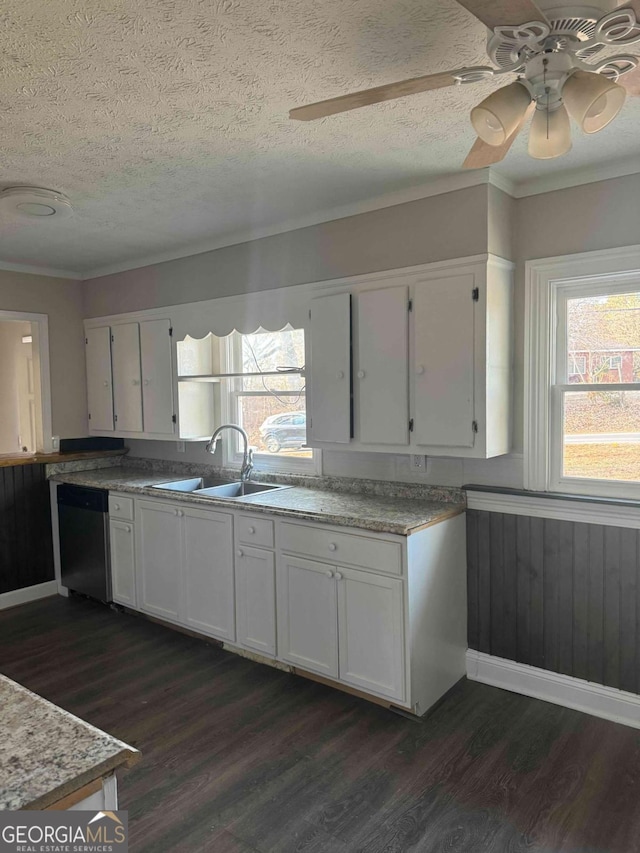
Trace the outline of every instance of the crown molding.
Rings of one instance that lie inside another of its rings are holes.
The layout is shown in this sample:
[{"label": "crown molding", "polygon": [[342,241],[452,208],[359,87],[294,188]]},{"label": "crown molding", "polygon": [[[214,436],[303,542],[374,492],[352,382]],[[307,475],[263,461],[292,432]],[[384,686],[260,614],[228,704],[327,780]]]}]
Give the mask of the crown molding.
[{"label": "crown molding", "polygon": [[[510,194],[515,198],[521,198],[603,181],[640,173],[640,156],[633,157],[593,166],[582,167],[545,176],[512,183],[512,190]],[[492,182],[495,183],[495,176],[492,176]]]},{"label": "crown molding", "polygon": [[493,183],[498,179],[501,190],[510,182],[502,176],[498,177],[488,168],[441,176],[424,184],[388,193],[363,201],[324,210],[259,229],[234,232],[216,239],[167,252],[155,254],[129,261],[95,268],[84,273],[80,276],[84,281],[204,253],[333,221],[464,189]]},{"label": "crown molding", "polygon": [[81,281],[84,279],[84,275],[77,271],[68,270],[17,263],[12,263],[0,260],[0,270],[29,274],[32,274],[49,277],[62,278]]}]

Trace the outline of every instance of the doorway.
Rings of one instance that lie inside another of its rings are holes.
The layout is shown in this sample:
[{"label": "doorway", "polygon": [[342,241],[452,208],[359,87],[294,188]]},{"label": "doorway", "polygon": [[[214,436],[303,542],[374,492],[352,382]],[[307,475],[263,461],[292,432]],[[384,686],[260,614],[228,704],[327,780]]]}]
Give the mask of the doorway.
[{"label": "doorway", "polygon": [[28,454],[51,450],[51,417],[48,350],[48,325],[46,315],[24,314],[13,312],[0,311],[0,456]]}]

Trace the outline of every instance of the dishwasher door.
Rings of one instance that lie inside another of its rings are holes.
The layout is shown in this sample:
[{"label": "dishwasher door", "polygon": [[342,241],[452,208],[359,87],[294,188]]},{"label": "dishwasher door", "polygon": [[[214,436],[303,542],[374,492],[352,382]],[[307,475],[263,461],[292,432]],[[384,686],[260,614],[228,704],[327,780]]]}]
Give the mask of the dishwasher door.
[{"label": "dishwasher door", "polygon": [[58,504],[61,568],[61,581],[68,589],[88,595],[105,602],[112,601],[109,550],[108,501],[108,492],[97,489],[65,485],[58,486]]}]

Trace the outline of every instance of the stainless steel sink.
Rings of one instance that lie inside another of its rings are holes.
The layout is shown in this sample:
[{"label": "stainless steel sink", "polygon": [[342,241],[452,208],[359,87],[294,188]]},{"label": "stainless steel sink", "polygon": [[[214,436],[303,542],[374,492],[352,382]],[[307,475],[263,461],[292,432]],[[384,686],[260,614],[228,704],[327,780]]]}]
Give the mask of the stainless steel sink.
[{"label": "stainless steel sink", "polygon": [[287,488],[289,486],[283,485],[258,483],[252,482],[241,482],[239,481],[196,490],[195,494],[199,496],[205,496],[225,498],[240,498],[245,496]]},{"label": "stainless steel sink", "polygon": [[197,477],[154,485],[152,488],[172,491],[187,492],[193,492],[213,487],[228,485],[230,481],[215,477]]}]

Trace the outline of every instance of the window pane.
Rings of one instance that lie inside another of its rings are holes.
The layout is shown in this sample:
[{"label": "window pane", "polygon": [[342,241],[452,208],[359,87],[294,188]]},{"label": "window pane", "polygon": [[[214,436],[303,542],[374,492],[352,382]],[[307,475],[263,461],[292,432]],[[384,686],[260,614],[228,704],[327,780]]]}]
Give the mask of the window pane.
[{"label": "window pane", "polygon": [[567,300],[567,370],[569,383],[628,383],[640,381],[640,292],[635,292]]},{"label": "window pane", "polygon": [[569,477],[609,480],[640,481],[640,391],[603,391],[594,392],[569,392],[564,395],[564,424],[563,475]]},{"label": "window pane", "polygon": [[240,396],[238,401],[241,423],[249,435],[250,443],[258,453],[267,453],[271,456],[282,456],[302,458],[312,458],[312,449],[302,449],[306,442],[306,417],[304,393],[300,399],[296,396],[279,400],[270,395],[258,396]]}]

